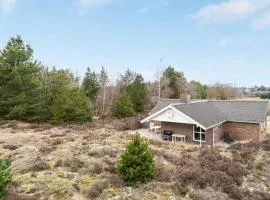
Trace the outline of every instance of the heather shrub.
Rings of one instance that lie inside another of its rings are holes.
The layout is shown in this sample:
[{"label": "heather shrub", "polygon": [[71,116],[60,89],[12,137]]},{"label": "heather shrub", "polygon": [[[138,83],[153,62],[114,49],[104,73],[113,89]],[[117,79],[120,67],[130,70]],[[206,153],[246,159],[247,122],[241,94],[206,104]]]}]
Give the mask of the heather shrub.
[{"label": "heather shrub", "polygon": [[100,174],[103,170],[103,163],[102,163],[99,161],[94,161],[94,163],[93,161],[89,167],[88,167],[91,172],[91,173],[96,174]]},{"label": "heather shrub", "polygon": [[241,188],[234,184],[230,185],[227,185],[223,187],[223,191],[227,193],[230,198],[238,200],[242,200],[243,198],[243,196]]},{"label": "heather shrub", "polygon": [[103,190],[109,186],[109,180],[103,179],[99,179],[101,180],[96,180],[92,185],[88,192],[88,194],[90,198],[90,199],[98,197],[103,191]]},{"label": "heather shrub", "polygon": [[104,155],[107,155],[111,157],[116,157],[117,153],[118,153],[117,149],[110,146],[106,146],[102,147],[102,153],[103,151]]},{"label": "heather shrub", "polygon": [[262,148],[266,151],[270,151],[270,140],[264,140],[262,143]]},{"label": "heather shrub", "polygon": [[208,187],[204,189],[195,190],[190,194],[192,195],[190,195],[193,200],[209,200],[213,199],[218,200],[228,200],[229,198],[227,194],[217,191],[216,191],[212,188],[210,187]]},{"label": "heather shrub", "polygon": [[253,193],[249,192],[246,194],[247,198],[256,200],[266,200],[270,199],[270,193],[268,192],[258,191],[254,190],[256,191],[251,192]]},{"label": "heather shrub", "polygon": [[5,157],[1,159],[0,160],[0,198],[1,198],[6,195],[7,191],[9,186],[12,181],[11,166],[11,162],[12,162],[10,157]]},{"label": "heather shrub", "polygon": [[49,164],[44,161],[40,160],[37,160],[33,165],[33,166],[26,171],[24,172],[28,172],[30,171],[34,172],[38,172],[46,170],[49,170],[50,168]]},{"label": "heather shrub", "polygon": [[156,177],[156,172],[154,162],[153,155],[149,148],[147,143],[142,139],[141,139],[139,133],[132,137],[134,138],[129,143],[124,154],[122,154],[120,159],[117,165],[116,170],[118,173],[129,186],[135,186],[137,183],[142,182],[144,183],[153,179]]},{"label": "heather shrub", "polygon": [[12,151],[17,149],[20,147],[17,145],[9,144],[5,144],[4,146],[3,144],[3,149],[7,149]]},{"label": "heather shrub", "polygon": [[64,167],[71,168],[69,169],[73,172],[77,172],[80,169],[84,167],[85,167],[85,163],[77,158],[73,157],[73,158],[68,159],[64,161]]},{"label": "heather shrub", "polygon": [[243,181],[243,178],[247,173],[246,169],[239,164],[233,163],[232,163],[227,167],[226,171],[228,175],[232,177],[235,182],[239,185],[241,185]]},{"label": "heather shrub", "polygon": [[183,196],[187,194],[189,190],[188,189],[185,184],[184,186],[183,183],[179,182],[175,182],[173,186],[173,190],[176,195],[183,195]]}]

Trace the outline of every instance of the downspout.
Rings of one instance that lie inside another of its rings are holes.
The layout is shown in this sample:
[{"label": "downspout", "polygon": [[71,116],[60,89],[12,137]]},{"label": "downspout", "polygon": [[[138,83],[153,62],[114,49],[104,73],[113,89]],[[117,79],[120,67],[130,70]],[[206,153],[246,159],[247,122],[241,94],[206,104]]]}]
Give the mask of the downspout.
[{"label": "downspout", "polygon": [[215,137],[215,132],[213,128],[212,135],[213,140],[212,144],[213,148],[215,146],[214,142],[215,140],[214,135]]},{"label": "downspout", "polygon": [[202,147],[202,140],[201,136],[202,132],[200,128],[200,147]]},{"label": "downspout", "polygon": [[212,136],[213,140],[212,145],[215,146],[215,141],[214,143],[215,140],[214,134],[215,136],[215,130],[221,126],[219,125],[223,125],[221,124],[218,125],[212,129]]}]

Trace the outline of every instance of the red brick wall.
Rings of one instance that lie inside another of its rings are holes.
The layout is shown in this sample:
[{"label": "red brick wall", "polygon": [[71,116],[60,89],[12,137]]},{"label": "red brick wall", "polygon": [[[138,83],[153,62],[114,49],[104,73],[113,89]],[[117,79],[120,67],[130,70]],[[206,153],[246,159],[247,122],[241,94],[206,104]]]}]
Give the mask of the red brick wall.
[{"label": "red brick wall", "polygon": [[[193,141],[193,125],[191,124],[174,123],[170,122],[161,122],[161,132],[162,134],[164,130],[174,131],[172,132],[181,134],[186,135],[186,142],[193,143],[198,143],[200,142]],[[206,133],[206,142],[202,142],[202,144],[212,145],[212,134],[210,130],[207,130]]]},{"label": "red brick wall", "polygon": [[227,132],[233,137],[237,140],[249,140],[253,139],[257,140],[263,137],[261,132],[260,134],[260,124],[258,123],[250,123],[226,122],[223,124],[224,130],[224,132]]},{"label": "red brick wall", "polygon": [[170,122],[161,122],[161,132],[162,134],[164,130],[174,131],[172,132],[181,134],[186,135],[186,142],[192,142],[193,140],[193,125],[191,124],[174,123]]},{"label": "red brick wall", "polygon": [[214,143],[215,143],[219,142],[223,140],[224,132],[224,128],[222,123],[221,125],[219,125],[213,128],[214,132]]},{"label": "red brick wall", "polygon": [[[266,127],[262,124],[256,123],[258,124],[247,123],[229,122],[225,122],[225,123],[210,129],[206,131],[206,142],[202,144],[213,145],[213,130],[214,132],[214,142],[216,143],[222,141],[222,138],[224,134],[224,132],[227,132],[233,137],[237,140],[261,140],[265,137],[266,133],[267,130],[263,127]],[[186,141],[192,143],[196,141],[193,141],[193,125],[189,124],[185,124],[168,122],[161,122],[161,131],[168,130],[172,131],[175,133],[186,135]],[[195,142],[198,143],[200,142]]]}]

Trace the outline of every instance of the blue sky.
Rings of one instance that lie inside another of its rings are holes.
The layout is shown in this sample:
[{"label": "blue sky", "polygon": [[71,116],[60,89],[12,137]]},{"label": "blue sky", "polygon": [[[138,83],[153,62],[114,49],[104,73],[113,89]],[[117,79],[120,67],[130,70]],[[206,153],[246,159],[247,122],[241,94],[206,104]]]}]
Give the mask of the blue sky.
[{"label": "blue sky", "polygon": [[237,86],[270,85],[270,0],[174,0],[63,0],[59,1],[21,0],[0,0],[0,49],[4,46],[10,37],[19,34],[33,47],[35,58],[42,61],[45,65],[60,68],[68,68],[82,76],[88,66],[94,70],[99,70],[102,64],[114,78],[128,67],[143,74],[147,80],[154,79],[161,57],[163,61],[163,67],[171,65],[184,72],[188,80],[196,79],[206,84],[218,82],[231,83]]}]

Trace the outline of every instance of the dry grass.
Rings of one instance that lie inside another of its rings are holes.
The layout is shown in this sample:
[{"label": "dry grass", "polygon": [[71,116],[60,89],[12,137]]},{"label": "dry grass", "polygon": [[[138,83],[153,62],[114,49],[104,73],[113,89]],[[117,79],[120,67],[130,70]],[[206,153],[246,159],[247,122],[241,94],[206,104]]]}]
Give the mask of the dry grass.
[{"label": "dry grass", "polygon": [[261,143],[242,144],[234,145],[228,149],[211,149],[207,148],[201,149],[197,146],[178,143],[174,144],[152,140],[148,141],[155,156],[155,161],[158,175],[157,179],[147,184],[140,185],[134,189],[126,187],[115,171],[115,166],[119,157],[132,137],[133,132],[116,130],[111,123],[107,123],[102,129],[100,124],[90,125],[57,126],[29,124],[22,123],[16,121],[8,124],[2,124],[0,131],[0,154],[11,154],[13,158],[14,184],[11,188],[9,196],[5,199],[60,199],[76,199],[80,200],[95,199],[157,199],[166,200],[171,198],[180,199],[188,195],[195,199],[229,199],[267,199],[270,188],[270,142],[266,140]]}]

